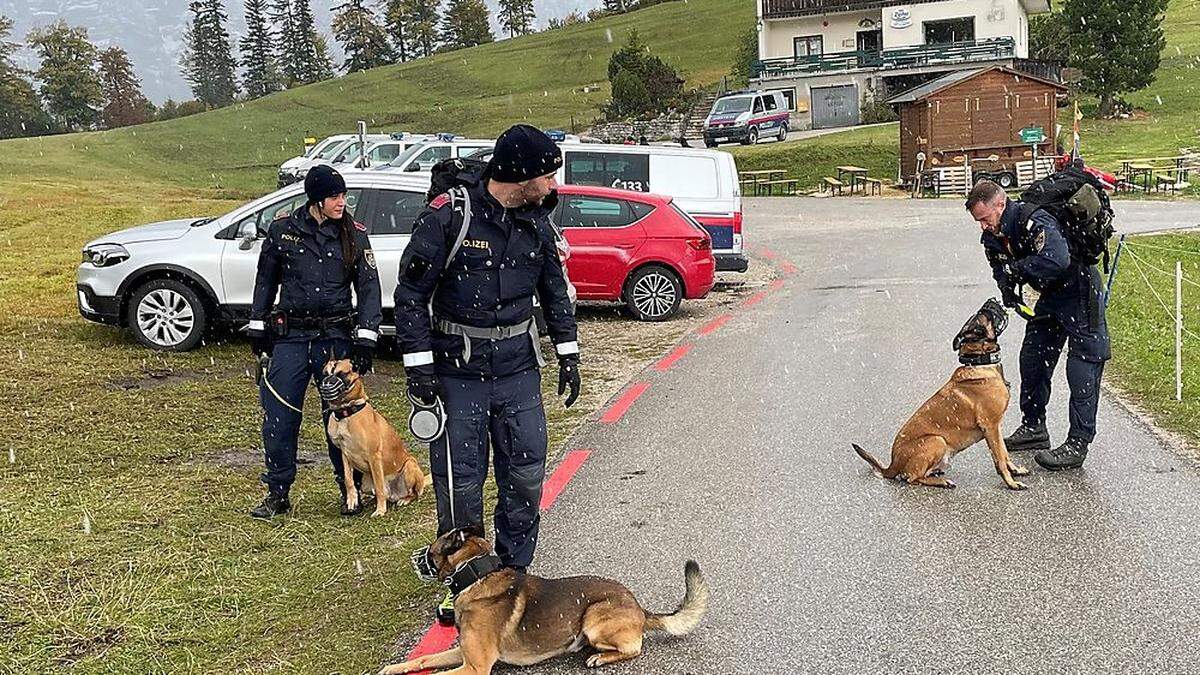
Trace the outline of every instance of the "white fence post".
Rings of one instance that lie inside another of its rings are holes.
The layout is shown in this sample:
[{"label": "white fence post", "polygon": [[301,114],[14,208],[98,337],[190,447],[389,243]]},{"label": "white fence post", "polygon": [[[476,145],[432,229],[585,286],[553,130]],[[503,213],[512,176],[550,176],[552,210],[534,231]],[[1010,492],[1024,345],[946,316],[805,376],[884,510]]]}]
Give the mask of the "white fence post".
[{"label": "white fence post", "polygon": [[1181,261],[1177,261],[1175,273],[1175,335],[1176,339],[1175,352],[1176,400],[1182,401],[1182,331],[1183,327],[1182,308],[1182,270]]}]

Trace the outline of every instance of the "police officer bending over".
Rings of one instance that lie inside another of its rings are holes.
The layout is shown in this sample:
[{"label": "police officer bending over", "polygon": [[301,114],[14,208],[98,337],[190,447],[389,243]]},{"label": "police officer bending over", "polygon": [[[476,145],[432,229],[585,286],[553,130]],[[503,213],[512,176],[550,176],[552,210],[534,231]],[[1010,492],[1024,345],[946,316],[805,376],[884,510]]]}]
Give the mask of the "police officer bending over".
[{"label": "police officer bending over", "polygon": [[[269,360],[265,373],[260,373],[260,396],[265,415],[262,429],[266,469],[260,479],[268,486],[268,495],[250,515],[266,519],[290,511],[288,494],[296,474],[296,452],[304,398],[309,381],[318,379],[325,363],[333,356],[350,358],[359,374],[371,369],[381,316],[381,293],[375,259],[364,226],[354,221],[346,209],[346,185],[341,175],[329,166],[315,166],[305,178],[306,205],[270,224],[259,258],[249,328],[253,351],[260,361]],[[342,515],[353,515],[356,511],[346,511],[341,451],[327,438],[328,453],[342,497]],[[329,412],[323,401],[323,419],[327,424]],[[358,302],[357,312],[352,303],[352,287]],[[356,486],[361,480],[361,474],[354,472]]]},{"label": "police officer bending over", "polygon": [[398,334],[411,397],[428,403],[440,396],[448,418],[444,434],[431,443],[430,458],[438,512],[438,535],[468,524],[483,524],[483,486],[487,474],[489,436],[499,494],[494,516],[496,553],[505,565],[521,571],[531,563],[536,543],[547,447],[546,419],[540,390],[540,367],[544,364],[533,314],[535,292],[540,299],[559,363],[558,394],[570,389],[565,405],[574,403],[580,387],[577,329],[549,215],[557,202],[554,173],[563,164],[560,149],[541,130],[517,124],[496,141],[494,153],[480,180],[434,198],[416,221],[412,238],[402,258],[395,300]]},{"label": "police officer bending over", "polygon": [[[1074,256],[1062,225],[1047,211],[1009,199],[1002,188],[990,180],[981,180],[970,192],[965,206],[982,229],[981,241],[1006,305],[1014,308],[1022,302],[1016,288],[1027,283],[1042,293],[1028,322],[1020,355],[1020,404],[1023,420],[1019,428],[1005,440],[1009,451],[1036,450],[1035,461],[1045,469],[1072,469],[1082,466],[1094,437],[1102,370],[1111,353],[1102,294],[1103,288],[1097,267]],[[1067,377],[1070,390],[1069,417],[1070,429],[1065,442],[1052,450],[1045,422],[1046,407],[1051,393],[1051,379],[1064,345],[1068,340]]]}]

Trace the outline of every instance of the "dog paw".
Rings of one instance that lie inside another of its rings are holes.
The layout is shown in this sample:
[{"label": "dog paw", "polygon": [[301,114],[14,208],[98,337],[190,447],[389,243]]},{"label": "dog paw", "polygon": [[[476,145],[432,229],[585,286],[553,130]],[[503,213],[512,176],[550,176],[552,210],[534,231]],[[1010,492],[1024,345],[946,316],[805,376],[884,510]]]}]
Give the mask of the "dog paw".
[{"label": "dog paw", "polygon": [[587,660],[586,663],[587,667],[594,668],[604,665],[604,663],[601,658],[602,653],[592,654]]},{"label": "dog paw", "polygon": [[1021,465],[1012,464],[1010,467],[1010,472],[1014,475],[1019,476],[1023,476],[1030,475],[1031,471],[1030,469],[1020,466]]},{"label": "dog paw", "polygon": [[386,510],[382,510],[378,509],[374,511],[373,511],[371,515],[372,518],[380,517],[385,515],[386,514]]},{"label": "dog paw", "polygon": [[1023,491],[1029,488],[1023,483],[1019,481],[1013,481],[1012,484],[1007,485],[1008,489],[1016,491]]}]

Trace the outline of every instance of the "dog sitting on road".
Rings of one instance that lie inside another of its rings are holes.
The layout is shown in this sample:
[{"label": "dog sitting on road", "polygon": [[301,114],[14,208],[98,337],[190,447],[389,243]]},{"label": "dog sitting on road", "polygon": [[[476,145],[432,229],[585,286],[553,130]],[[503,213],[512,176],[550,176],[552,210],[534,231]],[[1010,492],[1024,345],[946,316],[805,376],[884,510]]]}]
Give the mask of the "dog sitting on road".
[{"label": "dog sitting on road", "polygon": [[890,465],[885,468],[871,455],[857,444],[851,444],[857,454],[885,478],[903,480],[913,484],[953,489],[956,485],[943,475],[954,455],[981,440],[986,440],[997,471],[1008,488],[1020,491],[1026,487],[1012,477],[1028,475],[1029,471],[1011,462],[1000,428],[1010,400],[1009,388],[1000,363],[998,338],[1007,325],[1007,313],[995,298],[987,301],[954,338],[953,347],[959,354],[961,365],[938,391],[918,409],[899,431],[893,442]]},{"label": "dog sitting on road", "polygon": [[323,368],[324,377],[317,387],[322,399],[332,409],[327,428],[329,438],[342,452],[347,512],[357,512],[360,507],[360,494],[353,481],[354,470],[370,475],[376,505],[372,517],[385,515],[388,502],[405,505],[421,497],[428,480],[417,461],[406,449],[397,431],[368,401],[360,374],[354,371],[349,360],[331,360]]},{"label": "dog sitting on road", "polygon": [[452,530],[413,554],[413,564],[422,579],[443,581],[455,595],[455,617],[460,633],[460,647],[382,668],[380,675],[414,672],[433,668],[456,667],[451,673],[489,674],[496,662],[527,666],[589,645],[599,651],[588,658],[587,665],[593,667],[634,659],[641,653],[643,636],[647,631],[662,631],[678,636],[691,632],[706,611],[709,592],[696,562],[688,561],[685,566],[686,595],[678,610],[664,616],[645,611],[629,590],[616,581],[593,576],[546,579],[502,567],[479,526]]}]

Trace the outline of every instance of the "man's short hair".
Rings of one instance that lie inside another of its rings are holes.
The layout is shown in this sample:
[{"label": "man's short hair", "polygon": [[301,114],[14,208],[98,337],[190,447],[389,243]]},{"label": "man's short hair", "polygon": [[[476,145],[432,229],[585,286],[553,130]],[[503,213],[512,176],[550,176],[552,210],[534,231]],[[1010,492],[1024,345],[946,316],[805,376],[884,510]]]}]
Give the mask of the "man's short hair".
[{"label": "man's short hair", "polygon": [[969,212],[976,204],[990,202],[1000,196],[1007,196],[1003,188],[993,181],[989,179],[980,179],[968,194],[965,206]]}]

